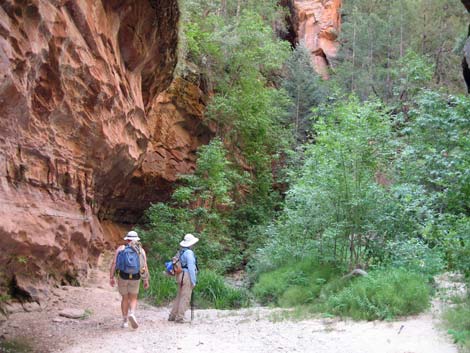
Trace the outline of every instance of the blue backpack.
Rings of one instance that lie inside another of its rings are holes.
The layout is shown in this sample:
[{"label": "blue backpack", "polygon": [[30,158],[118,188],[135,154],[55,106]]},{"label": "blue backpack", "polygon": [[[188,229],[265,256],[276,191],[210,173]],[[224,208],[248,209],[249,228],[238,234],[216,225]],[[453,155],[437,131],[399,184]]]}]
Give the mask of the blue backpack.
[{"label": "blue backpack", "polygon": [[116,263],[116,268],[121,272],[129,274],[138,274],[140,270],[140,264],[139,255],[135,249],[131,245],[127,244],[124,249],[118,253]]}]

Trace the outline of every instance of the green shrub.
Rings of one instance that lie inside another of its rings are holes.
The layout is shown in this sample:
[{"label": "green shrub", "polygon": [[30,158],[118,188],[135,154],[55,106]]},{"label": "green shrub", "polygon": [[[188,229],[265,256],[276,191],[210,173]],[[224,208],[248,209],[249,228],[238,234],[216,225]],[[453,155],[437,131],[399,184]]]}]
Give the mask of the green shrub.
[{"label": "green shrub", "polygon": [[155,262],[148,264],[151,278],[149,288],[146,290],[141,290],[140,295],[146,298],[149,298],[153,304],[158,305],[162,305],[168,303],[176,297],[177,289],[176,283],[174,277],[169,277],[163,273],[164,267],[162,263],[160,266]]},{"label": "green shrub", "polygon": [[249,305],[249,299],[248,294],[245,290],[234,288],[226,284],[223,277],[212,271],[204,270],[198,275],[198,282],[194,294],[197,307],[212,307],[218,309],[224,309],[245,307]]},{"label": "green shrub", "polygon": [[281,307],[292,307],[296,306],[300,303],[308,303],[312,301],[316,296],[316,291],[311,288],[302,286],[294,286],[288,288],[281,296],[278,301]]},{"label": "green shrub", "polygon": [[[233,288],[226,284],[222,276],[210,270],[203,270],[198,275],[198,282],[194,292],[196,306],[200,308],[210,308],[223,309],[245,307],[249,305],[249,297],[247,291],[240,289]],[[163,272],[163,265],[159,267],[155,264],[149,264],[151,278],[149,290],[140,290],[141,297],[149,298],[153,304],[158,305],[166,304],[172,301],[177,296],[177,284],[174,277],[167,276]]]},{"label": "green shrub", "polygon": [[386,247],[386,252],[387,256],[386,263],[392,268],[401,268],[421,274],[430,278],[439,273],[444,269],[445,265],[442,254],[436,249],[430,249],[425,243],[418,239],[408,239],[403,241],[393,241],[388,243]]},{"label": "green shrub", "polygon": [[323,286],[334,277],[338,275],[338,270],[330,264],[319,264],[314,258],[307,258],[298,262],[292,262],[274,271],[261,274],[258,281],[253,288],[253,293],[260,302],[264,304],[277,304],[286,307],[288,307],[310,303],[316,299],[319,295]]},{"label": "green shrub", "polygon": [[328,311],[338,315],[350,317],[361,320],[390,319],[395,317],[419,313],[424,310],[429,306],[430,296],[430,287],[428,286],[424,277],[418,274],[399,269],[397,270],[384,269],[373,272],[366,277],[362,277],[354,280],[351,284],[329,298],[326,303]]},{"label": "green shrub", "polygon": [[470,352],[470,305],[469,301],[470,297],[467,296],[465,302],[453,307],[446,310],[443,315],[444,323],[448,329],[448,333],[452,335],[454,339],[455,343],[459,344],[464,352]]}]

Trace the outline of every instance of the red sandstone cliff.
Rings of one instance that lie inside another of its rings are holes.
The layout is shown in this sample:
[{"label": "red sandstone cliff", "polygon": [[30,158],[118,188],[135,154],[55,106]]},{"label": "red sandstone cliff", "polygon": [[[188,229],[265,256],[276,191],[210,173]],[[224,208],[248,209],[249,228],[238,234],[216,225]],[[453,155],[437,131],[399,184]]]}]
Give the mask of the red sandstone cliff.
[{"label": "red sandstone cliff", "polygon": [[[47,290],[47,284],[59,281],[71,282],[85,274],[103,248],[120,239],[125,230],[123,224],[135,222],[151,202],[168,199],[178,174],[190,172],[194,167],[195,151],[199,145],[208,142],[212,132],[201,122],[207,93],[201,91],[198,72],[189,65],[176,76],[179,11],[176,0],[2,0],[0,5],[0,263],[3,269],[0,273],[0,289],[11,288],[18,294],[38,298]],[[326,77],[330,59],[336,55],[336,38],[340,23],[340,0],[282,0],[291,9],[296,41],[304,41],[312,54],[312,61],[317,71]]]},{"label": "red sandstone cliff", "polygon": [[337,56],[338,45],[337,38],[340,30],[341,22],[340,11],[343,0],[288,0],[288,4],[291,10],[292,18],[292,26],[295,33],[295,42],[304,42],[311,54],[312,64],[316,71],[325,78],[328,78],[328,69],[331,64],[331,60]]},{"label": "red sandstone cliff", "polygon": [[198,75],[188,71],[174,81],[174,72],[177,61],[177,27],[179,15],[177,0],[35,0],[23,1],[5,0],[0,2],[0,262],[0,289],[13,286],[17,293],[40,298],[42,284],[59,281],[71,281],[86,273],[106,244],[121,236],[124,230],[113,224],[135,221],[150,202],[166,199],[178,173],[187,173],[194,167],[195,151],[200,144],[208,141],[211,132],[201,123],[204,96],[198,87]]}]

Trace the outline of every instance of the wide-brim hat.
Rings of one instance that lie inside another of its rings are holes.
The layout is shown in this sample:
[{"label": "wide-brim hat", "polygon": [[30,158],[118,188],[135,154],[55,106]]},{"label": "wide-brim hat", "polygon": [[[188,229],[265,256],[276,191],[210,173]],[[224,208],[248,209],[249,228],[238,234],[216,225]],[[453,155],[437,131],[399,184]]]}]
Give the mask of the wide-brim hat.
[{"label": "wide-brim hat", "polygon": [[141,240],[140,239],[138,235],[137,232],[133,231],[129,231],[125,237],[124,236],[124,240],[128,240],[135,241]]},{"label": "wide-brim hat", "polygon": [[184,236],[184,240],[180,242],[180,246],[185,247],[190,247],[195,244],[200,240],[193,235],[189,233]]}]

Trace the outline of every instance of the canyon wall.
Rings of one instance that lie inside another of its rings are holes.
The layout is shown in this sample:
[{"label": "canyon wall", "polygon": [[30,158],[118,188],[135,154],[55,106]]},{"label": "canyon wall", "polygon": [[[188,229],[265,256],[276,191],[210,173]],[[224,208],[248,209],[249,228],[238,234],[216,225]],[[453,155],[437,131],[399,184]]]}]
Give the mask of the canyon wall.
[{"label": "canyon wall", "polygon": [[[202,120],[208,92],[203,91],[198,70],[187,63],[177,67],[179,9],[177,0],[2,0],[0,4],[0,262],[0,290],[38,301],[52,283],[77,283],[96,262],[103,249],[112,247],[120,240],[130,225],[137,222],[151,202],[168,200],[179,174],[189,173],[195,168],[195,149],[209,141],[214,133]],[[303,41],[310,51],[314,68],[326,78],[331,61],[336,56],[341,0],[282,0],[283,5],[291,9],[292,42]]]},{"label": "canyon wall", "polygon": [[187,173],[193,170],[197,146],[208,142],[212,133],[202,122],[205,95],[199,87],[199,75],[189,66],[176,78],[179,9],[176,0],[5,0],[0,3],[0,262],[0,289],[37,300],[46,293],[49,283],[75,282],[85,275],[103,249],[114,245],[126,230],[125,224],[134,223],[151,202],[166,200],[179,173]]},{"label": "canyon wall", "polygon": [[319,74],[326,79],[328,78],[328,70],[331,65],[333,59],[337,57],[338,45],[337,38],[339,34],[341,23],[341,10],[342,0],[289,0],[288,4],[291,10],[292,22],[291,26],[294,30],[296,43],[303,42],[311,54],[312,65]]}]

